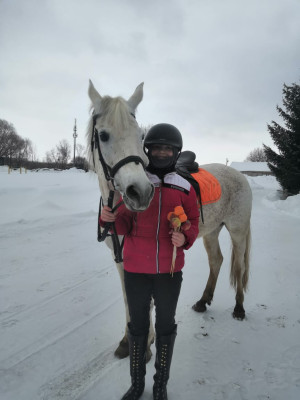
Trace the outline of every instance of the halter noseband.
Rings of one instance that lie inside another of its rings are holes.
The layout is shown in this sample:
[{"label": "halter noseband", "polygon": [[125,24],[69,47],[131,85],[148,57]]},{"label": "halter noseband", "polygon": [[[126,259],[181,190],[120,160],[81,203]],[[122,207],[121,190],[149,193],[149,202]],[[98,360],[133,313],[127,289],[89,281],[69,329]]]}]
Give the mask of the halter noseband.
[{"label": "halter noseband", "polygon": [[[102,114],[96,114],[92,117],[93,119],[92,135],[91,144],[91,148],[93,156],[93,161],[95,166],[94,153],[94,149],[95,147],[98,151],[99,160],[102,166],[106,180],[110,181],[114,184],[114,177],[118,170],[123,166],[131,162],[135,162],[136,164],[140,163],[145,170],[145,164],[141,157],[132,155],[133,156],[128,156],[123,159],[119,161],[111,168],[105,161],[101,150],[99,137],[99,133],[95,127],[97,118],[99,118]],[[131,114],[134,118],[135,118],[135,114]]]}]

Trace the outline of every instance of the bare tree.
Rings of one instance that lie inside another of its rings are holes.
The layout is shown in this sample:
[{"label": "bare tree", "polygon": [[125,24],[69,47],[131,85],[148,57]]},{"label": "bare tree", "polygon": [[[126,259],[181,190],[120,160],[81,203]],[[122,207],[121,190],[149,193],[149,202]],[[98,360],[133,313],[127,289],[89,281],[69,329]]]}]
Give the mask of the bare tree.
[{"label": "bare tree", "polygon": [[5,157],[10,158],[16,156],[21,149],[22,149],[23,143],[23,139],[17,134],[16,130],[13,125],[5,120],[0,120],[0,157]]},{"label": "bare tree", "polygon": [[47,163],[57,163],[56,151],[55,148],[52,148],[52,149],[46,152],[46,155],[45,159]]},{"label": "bare tree", "polygon": [[266,162],[267,160],[267,158],[265,152],[263,148],[254,148],[256,149],[252,150],[246,158],[245,161],[258,162]]},{"label": "bare tree", "polygon": [[26,138],[25,139],[18,135],[14,126],[10,123],[5,120],[0,120],[0,157],[4,159],[4,162],[8,163],[11,167],[28,166],[28,161],[32,162],[35,158],[36,161],[36,151],[30,139]]},{"label": "bare tree", "polygon": [[33,146],[31,140],[27,138],[26,138],[24,139],[23,140],[23,145],[19,152],[19,159],[30,161],[34,160],[33,159]]},{"label": "bare tree", "polygon": [[61,165],[65,166],[68,162],[71,156],[71,147],[67,140],[64,139],[59,142],[59,143],[56,147],[56,149],[58,157],[58,161]]},{"label": "bare tree", "polygon": [[26,145],[26,150],[27,160],[32,162],[34,161],[38,161],[38,159],[36,147],[29,139],[25,139]]},{"label": "bare tree", "polygon": [[67,140],[66,141],[65,139],[60,141],[58,145],[56,145],[56,147],[51,149],[50,151],[46,152],[46,162],[51,163],[55,163],[57,167],[62,168],[63,168],[67,165],[69,160],[71,156],[71,147]]},{"label": "bare tree", "polygon": [[77,144],[76,147],[76,151],[77,155],[76,159],[78,157],[83,158],[85,154],[85,150],[86,151],[84,146],[81,144]]}]

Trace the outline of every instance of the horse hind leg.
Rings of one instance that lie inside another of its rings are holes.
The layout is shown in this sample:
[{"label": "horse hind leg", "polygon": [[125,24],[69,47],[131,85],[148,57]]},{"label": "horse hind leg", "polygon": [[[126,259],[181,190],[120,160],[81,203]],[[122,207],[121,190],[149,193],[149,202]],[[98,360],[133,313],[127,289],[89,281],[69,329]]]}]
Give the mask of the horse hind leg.
[{"label": "horse hind leg", "polygon": [[251,238],[250,225],[243,233],[239,232],[229,232],[232,240],[232,247],[231,266],[230,279],[231,285],[235,288],[236,292],[236,304],[232,315],[236,319],[243,320],[245,317],[245,312],[243,304],[244,302],[244,293],[247,289],[248,280],[249,274],[249,262],[250,246]]},{"label": "horse hind leg", "polygon": [[207,309],[206,305],[211,305],[213,298],[216,285],[219,273],[223,260],[223,256],[220,247],[218,237],[223,225],[220,225],[217,229],[209,234],[205,235],[203,238],[204,245],[208,256],[209,265],[210,269],[209,277],[207,282],[206,287],[200,300],[191,307],[198,312],[203,312]]}]

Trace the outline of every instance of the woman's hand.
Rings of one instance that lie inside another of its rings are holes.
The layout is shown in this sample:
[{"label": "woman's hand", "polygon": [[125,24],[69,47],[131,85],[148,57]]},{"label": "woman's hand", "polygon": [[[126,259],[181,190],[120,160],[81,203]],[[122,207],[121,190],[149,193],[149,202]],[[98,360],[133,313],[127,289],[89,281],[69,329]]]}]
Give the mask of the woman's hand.
[{"label": "woman's hand", "polygon": [[116,210],[113,214],[110,207],[106,206],[105,205],[102,209],[100,218],[101,218],[102,221],[107,222],[114,222],[116,219],[117,212]]},{"label": "woman's hand", "polygon": [[171,240],[173,245],[177,247],[180,247],[184,245],[186,240],[184,234],[181,232],[177,232],[172,230],[170,233],[172,233]]}]

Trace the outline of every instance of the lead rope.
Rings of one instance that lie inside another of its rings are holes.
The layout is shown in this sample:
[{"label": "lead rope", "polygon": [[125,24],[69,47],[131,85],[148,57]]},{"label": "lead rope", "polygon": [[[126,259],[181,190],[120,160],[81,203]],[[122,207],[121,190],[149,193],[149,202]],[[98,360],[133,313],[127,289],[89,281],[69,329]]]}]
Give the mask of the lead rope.
[{"label": "lead rope", "polygon": [[[99,242],[103,241],[108,237],[112,238],[113,247],[115,256],[115,262],[118,263],[123,262],[122,253],[124,242],[124,235],[121,243],[120,243],[114,222],[106,222],[103,232],[101,232],[100,219],[103,202],[103,199],[101,195],[99,204],[98,221],[98,233],[97,238]],[[114,195],[114,190],[110,190],[108,201],[108,207],[112,208],[113,213],[115,211],[125,202],[121,201],[113,208],[112,207]],[[112,233],[109,232],[112,231]]]}]

